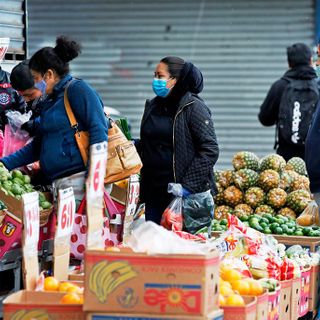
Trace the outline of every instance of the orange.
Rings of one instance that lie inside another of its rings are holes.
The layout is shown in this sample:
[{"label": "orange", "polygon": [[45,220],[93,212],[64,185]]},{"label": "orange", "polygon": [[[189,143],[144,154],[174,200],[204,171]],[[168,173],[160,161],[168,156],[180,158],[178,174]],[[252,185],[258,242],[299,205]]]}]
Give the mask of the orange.
[{"label": "orange", "polygon": [[229,282],[225,281],[220,278],[219,279],[219,286],[223,286],[224,285],[229,287],[232,288],[231,284]]},{"label": "orange", "polygon": [[225,281],[231,282],[231,283],[237,280],[241,280],[242,276],[240,272],[234,269],[230,268],[223,268],[225,269],[221,270],[221,278]]},{"label": "orange", "polygon": [[67,292],[69,288],[73,286],[74,285],[68,282],[63,282],[61,283],[60,283],[59,287],[59,291],[62,292]]},{"label": "orange", "polygon": [[84,294],[83,293],[83,288],[81,288],[75,285],[71,285],[68,289],[67,287],[67,292],[70,293]]},{"label": "orange", "polygon": [[245,304],[245,303],[243,299],[240,295],[236,294],[232,294],[234,295],[230,295],[226,300],[226,305],[229,306],[244,306]]},{"label": "orange", "polygon": [[249,295],[258,296],[263,294],[264,292],[264,291],[263,287],[259,281],[252,279],[251,278],[249,282],[250,288]]},{"label": "orange", "polygon": [[59,287],[59,280],[51,276],[44,278],[44,290],[47,291],[58,291]]},{"label": "orange", "polygon": [[219,301],[218,299],[219,303],[219,306],[225,306],[226,304],[226,299],[223,295],[219,294]]},{"label": "orange", "polygon": [[251,288],[249,282],[245,280],[237,280],[233,282],[232,283],[232,289],[236,291],[241,295],[246,295],[250,294],[250,290]]},{"label": "orange", "polygon": [[67,293],[61,298],[60,303],[63,304],[81,304],[81,298],[78,294],[74,293]]},{"label": "orange", "polygon": [[233,294],[234,293],[231,287],[225,285],[221,285],[220,288],[219,292],[220,292],[221,295],[228,296]]}]

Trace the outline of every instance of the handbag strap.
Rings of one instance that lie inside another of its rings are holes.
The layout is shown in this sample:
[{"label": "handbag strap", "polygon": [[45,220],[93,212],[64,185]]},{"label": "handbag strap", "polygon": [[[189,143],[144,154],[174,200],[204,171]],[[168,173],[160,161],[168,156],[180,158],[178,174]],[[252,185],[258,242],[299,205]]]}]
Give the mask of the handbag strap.
[{"label": "handbag strap", "polygon": [[67,115],[72,128],[77,132],[79,131],[78,127],[78,123],[72,110],[68,96],[68,92],[67,94],[68,89],[71,84],[71,83],[75,81],[75,79],[72,79],[67,85],[64,91],[64,104]]}]

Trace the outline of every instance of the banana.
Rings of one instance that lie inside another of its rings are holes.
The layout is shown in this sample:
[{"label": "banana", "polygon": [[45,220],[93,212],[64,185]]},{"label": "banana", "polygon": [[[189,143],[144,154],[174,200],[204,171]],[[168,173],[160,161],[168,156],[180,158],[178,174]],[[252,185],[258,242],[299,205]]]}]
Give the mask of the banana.
[{"label": "banana", "polygon": [[50,318],[48,314],[47,314],[42,310],[37,309],[29,311],[21,310],[14,314],[11,320],[36,320],[34,319],[41,320],[49,320]]},{"label": "banana", "polygon": [[92,292],[96,293],[97,289],[97,284],[99,283],[99,279],[101,271],[107,266],[108,262],[104,260],[94,265],[94,266],[90,274],[89,281],[89,288]]},{"label": "banana", "polygon": [[133,270],[131,270],[131,271],[124,274],[120,276],[116,279],[112,283],[108,289],[108,294],[110,293],[114,290],[121,284],[124,282],[129,280],[137,276],[137,273]]},{"label": "banana", "polygon": [[99,280],[98,289],[98,294],[106,299],[106,290],[109,286],[110,284],[113,280],[112,274],[110,273],[104,273],[100,281]]},{"label": "banana", "polygon": [[15,313],[14,314],[11,319],[12,320],[18,320],[22,319],[23,315],[27,312],[23,310],[21,310]]}]

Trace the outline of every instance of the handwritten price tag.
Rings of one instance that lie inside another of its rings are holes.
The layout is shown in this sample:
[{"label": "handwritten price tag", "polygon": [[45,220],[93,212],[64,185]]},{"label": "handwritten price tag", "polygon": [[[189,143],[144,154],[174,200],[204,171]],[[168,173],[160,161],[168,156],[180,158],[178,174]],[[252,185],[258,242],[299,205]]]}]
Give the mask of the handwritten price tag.
[{"label": "handwritten price tag", "polygon": [[24,241],[27,246],[37,246],[39,239],[39,197],[37,192],[32,192],[34,193],[29,193],[22,195],[24,206],[24,231],[25,239]]},{"label": "handwritten price tag", "polygon": [[75,214],[75,200],[74,196],[73,189],[72,187],[64,189],[60,190],[59,189],[58,202],[58,225],[57,230],[56,237],[66,237],[70,235],[72,233]]}]

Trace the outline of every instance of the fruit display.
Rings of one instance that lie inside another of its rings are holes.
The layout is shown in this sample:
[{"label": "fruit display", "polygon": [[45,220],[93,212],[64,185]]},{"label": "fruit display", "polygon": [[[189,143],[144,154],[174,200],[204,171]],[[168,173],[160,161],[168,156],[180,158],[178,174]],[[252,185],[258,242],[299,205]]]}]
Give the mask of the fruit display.
[{"label": "fruit display", "polygon": [[[26,193],[35,192],[34,186],[30,182],[30,177],[24,174],[19,170],[8,171],[0,161],[0,190],[7,195],[14,197],[19,200],[22,200],[22,195]],[[45,196],[42,192],[38,192],[39,194],[39,201],[40,211],[52,208],[52,204],[47,200]]]},{"label": "fruit display", "polygon": [[304,161],[300,158],[294,157],[287,162],[279,155],[275,154],[267,155],[260,160],[256,155],[251,152],[242,151],[235,154],[232,160],[233,170],[229,170],[221,171],[216,174],[218,192],[215,197],[216,210],[214,217],[216,219],[226,219],[228,214],[233,214],[240,218],[245,217],[249,217],[254,214],[260,216],[267,214],[274,216],[279,215],[294,219],[301,214],[312,200],[309,187],[310,183],[306,173],[306,167]]}]

